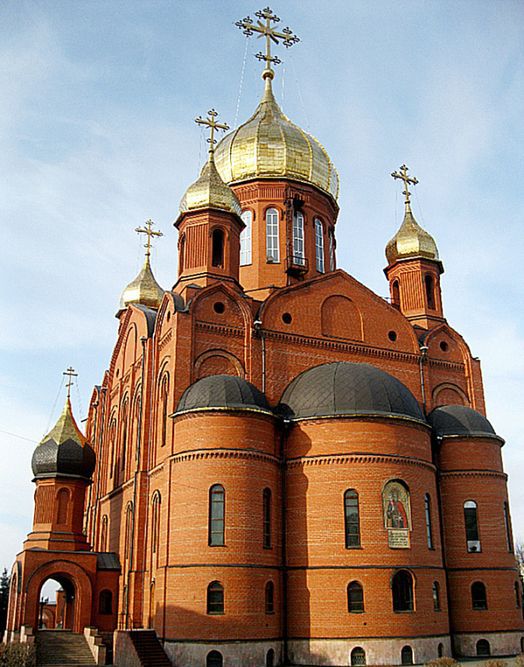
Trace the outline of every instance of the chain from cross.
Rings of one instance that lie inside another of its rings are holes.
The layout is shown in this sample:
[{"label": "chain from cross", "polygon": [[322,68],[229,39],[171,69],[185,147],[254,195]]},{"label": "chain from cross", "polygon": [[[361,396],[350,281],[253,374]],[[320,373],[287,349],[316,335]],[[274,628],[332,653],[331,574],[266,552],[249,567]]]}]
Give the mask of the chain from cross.
[{"label": "chain from cross", "polygon": [[402,180],[404,184],[404,188],[403,193],[405,196],[405,203],[406,207],[410,208],[410,198],[411,194],[409,190],[409,184],[414,185],[418,184],[419,182],[417,178],[408,176],[408,167],[404,164],[399,169],[400,173],[396,171],[391,173],[391,175],[394,179],[398,179]]},{"label": "chain from cross", "polygon": [[146,249],[146,257],[149,258],[151,253],[151,239],[154,237],[163,237],[163,232],[152,230],[152,225],[156,224],[149,218],[145,223],[145,227],[139,227],[135,228],[135,231],[140,234],[146,234],[147,238],[146,243],[143,245]]},{"label": "chain from cross", "polygon": [[266,40],[266,47],[265,54],[261,52],[257,53],[255,57],[261,61],[265,61],[266,64],[263,76],[273,78],[273,71],[270,64],[278,65],[282,62],[278,57],[271,55],[271,42],[278,45],[280,40],[287,49],[300,41],[298,37],[292,33],[289,27],[284,28],[281,32],[274,29],[271,24],[280,22],[280,18],[274,14],[270,8],[266,7],[265,9],[256,12],[255,16],[259,19],[256,25],[249,16],[235,23],[235,25],[241,29],[246,36],[251,36],[256,32],[259,38],[264,36]]},{"label": "chain from cross", "polygon": [[71,386],[74,384],[72,378],[74,377],[78,377],[78,374],[77,374],[72,366],[71,366],[62,374],[68,376],[69,381],[66,383],[67,391],[67,398],[70,399],[70,394]]},{"label": "chain from cross", "polygon": [[222,130],[226,131],[231,128],[225,123],[220,123],[215,120],[219,114],[215,109],[209,109],[207,118],[203,118],[200,116],[195,119],[196,124],[207,126],[210,130],[210,137],[206,140],[210,145],[209,152],[212,156],[214,152],[214,145],[218,142],[215,138],[215,130]]}]

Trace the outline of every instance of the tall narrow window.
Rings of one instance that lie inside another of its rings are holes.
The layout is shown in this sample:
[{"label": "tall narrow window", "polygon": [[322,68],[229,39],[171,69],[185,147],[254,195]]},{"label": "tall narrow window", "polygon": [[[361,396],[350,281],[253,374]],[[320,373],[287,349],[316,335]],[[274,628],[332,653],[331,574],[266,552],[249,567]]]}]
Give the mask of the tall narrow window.
[{"label": "tall narrow window", "polygon": [[503,504],[504,520],[505,530],[506,536],[507,548],[510,553],[513,553],[514,549],[511,531],[511,527],[509,511],[509,506],[507,500]]},{"label": "tall narrow window", "polygon": [[179,239],[179,274],[182,273],[185,267],[185,234],[182,234]]},{"label": "tall narrow window", "polygon": [[432,588],[433,603],[434,611],[441,611],[440,598],[440,587],[438,582],[434,580]]},{"label": "tall narrow window", "polygon": [[164,447],[167,441],[168,409],[169,383],[169,377],[167,373],[165,373],[161,381],[160,394],[160,438],[161,446]]},{"label": "tall narrow window", "polygon": [[129,558],[130,554],[133,535],[133,525],[134,511],[133,502],[128,502],[126,509],[125,537],[124,554],[124,562]]},{"label": "tall narrow window", "polygon": [[103,515],[102,520],[100,538],[100,552],[108,552],[108,519],[107,515]]},{"label": "tall narrow window", "polygon": [[117,427],[116,416],[116,407],[113,412],[113,416],[111,418],[109,430],[110,449],[109,456],[109,470],[110,478],[113,478],[115,475],[115,450],[117,445],[116,440]]},{"label": "tall narrow window", "polygon": [[520,587],[519,582],[515,582],[514,585],[515,598],[516,608],[520,608]]},{"label": "tall narrow window", "polygon": [[475,501],[466,501],[464,504],[464,513],[465,527],[467,546],[467,551],[472,553],[481,551],[481,546],[479,538],[478,524],[477,509],[477,505]]},{"label": "tall narrow window", "polygon": [[316,270],[321,273],[324,273],[324,231],[322,222],[318,219],[315,219],[315,248],[316,266]]},{"label": "tall narrow window", "polygon": [[490,656],[491,654],[490,645],[488,641],[484,639],[482,639],[477,642],[476,647],[477,656],[481,657],[482,656]]},{"label": "tall narrow window", "polygon": [[208,585],[207,592],[207,614],[224,614],[224,589],[221,583],[217,581],[213,581]]},{"label": "tall narrow window", "polygon": [[366,655],[364,649],[361,647],[355,647],[351,652],[350,658],[351,666],[354,667],[361,667],[366,665]]},{"label": "tall narrow window", "polygon": [[120,461],[120,470],[125,472],[127,456],[128,432],[128,400],[126,395],[123,401],[121,410],[122,428],[121,452]]},{"label": "tall narrow window", "polygon": [[271,534],[271,502],[272,496],[270,488],[265,488],[263,492],[263,547],[266,549],[270,549],[272,545]]},{"label": "tall narrow window", "polygon": [[279,262],[279,226],[278,211],[274,208],[269,208],[266,212],[266,251],[267,261],[272,262]]},{"label": "tall narrow window", "polygon": [[266,661],[265,663],[266,667],[274,667],[275,655],[275,653],[273,649],[269,649],[266,655]]},{"label": "tall narrow window", "polygon": [[393,610],[397,612],[410,612],[414,610],[413,597],[413,578],[410,572],[403,570],[399,570],[394,576],[392,582],[393,606]]},{"label": "tall narrow window", "polygon": [[429,494],[425,494],[424,501],[425,515],[426,529],[427,545],[430,550],[434,548],[432,531],[431,516],[431,500]]},{"label": "tall narrow window", "polygon": [[344,493],[344,507],[345,529],[345,544],[346,548],[353,548],[360,547],[359,514],[358,495],[356,491],[351,488]]},{"label": "tall narrow window", "polygon": [[99,597],[99,613],[104,615],[108,614],[112,614],[112,592],[109,590],[101,590]]},{"label": "tall narrow window", "polygon": [[221,653],[217,651],[213,650],[214,651],[209,652],[206,658],[206,667],[223,667],[223,657]]},{"label": "tall narrow window", "polygon": [[334,230],[330,229],[328,239],[329,237],[329,253],[330,267],[330,271],[334,271],[336,267],[335,250],[335,243],[333,231]]},{"label": "tall narrow window", "polygon": [[472,608],[475,610],[485,610],[488,608],[487,601],[486,589],[484,583],[480,582],[474,582],[471,587]]},{"label": "tall narrow window", "polygon": [[242,212],[241,217],[245,225],[245,226],[240,235],[240,265],[242,266],[252,264],[252,228],[253,214],[251,210],[246,210]]},{"label": "tall narrow window", "polygon": [[[151,532],[151,554],[157,554],[158,549],[160,521],[160,515],[161,499],[160,492],[156,491],[153,496],[152,505]],[[155,564],[157,559],[154,559]]]},{"label": "tall narrow window", "polygon": [[225,502],[225,493],[224,489],[221,485],[217,484],[211,487],[209,493],[209,529],[208,542],[210,546],[224,546]]},{"label": "tall narrow window", "polygon": [[58,524],[66,524],[67,522],[68,507],[70,494],[68,489],[63,488],[58,491],[57,498],[57,520],[56,518]]},{"label": "tall narrow window", "polygon": [[222,268],[224,264],[224,234],[223,230],[218,228],[213,230],[212,235],[212,266],[215,267]]},{"label": "tall narrow window", "polygon": [[361,584],[357,581],[353,581],[348,584],[347,590],[348,612],[353,613],[359,613],[364,612],[364,603],[363,588]]},{"label": "tall narrow window", "polygon": [[274,614],[274,585],[272,581],[267,581],[265,588],[265,614]]},{"label": "tall narrow window", "polygon": [[399,282],[400,281],[396,280],[392,283],[392,305],[393,305],[398,308],[400,307],[400,293]]},{"label": "tall narrow window", "polygon": [[404,665],[413,665],[413,651],[411,646],[407,645],[402,648],[401,653],[401,664]]},{"label": "tall narrow window", "polygon": [[434,280],[432,276],[426,273],[424,280],[426,295],[427,307],[432,310],[435,309],[434,282]]},{"label": "tall narrow window", "polygon": [[293,258],[292,263],[298,265],[305,265],[304,240],[304,219],[303,214],[299,211],[295,211],[293,218]]}]

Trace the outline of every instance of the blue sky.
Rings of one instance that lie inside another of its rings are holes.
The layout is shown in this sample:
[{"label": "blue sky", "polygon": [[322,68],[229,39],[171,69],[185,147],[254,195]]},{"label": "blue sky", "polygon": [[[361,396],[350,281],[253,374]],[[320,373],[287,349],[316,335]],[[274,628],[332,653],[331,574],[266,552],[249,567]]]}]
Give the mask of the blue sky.
[{"label": "blue sky", "polygon": [[[143,249],[134,229],[150,216],[164,233],[153,251],[154,271],[165,289],[176,281],[176,232],[172,226],[183,191],[195,179],[206,154],[205,136],[192,119],[214,106],[231,126],[248,119],[261,95],[260,65],[253,56],[262,44],[254,38],[247,40],[233,23],[263,7],[251,1],[187,0],[5,0],[0,6],[0,169],[0,217],[3,228],[0,425],[0,566],[9,566],[31,526],[33,490],[29,463],[33,448],[57,416],[63,401],[62,372],[71,363],[79,372],[79,386],[72,391],[77,418],[84,418],[92,386],[101,380],[117,336],[115,315],[121,290],[139,272]],[[400,224],[402,213],[401,187],[388,175],[405,162],[420,181],[412,200],[415,217],[436,239],[446,271],[442,281],[445,315],[482,360],[488,415],[507,443],[504,449],[516,536],[524,541],[524,439],[521,426],[524,390],[524,361],[522,253],[523,249],[523,197],[524,3],[510,0],[316,1],[281,0],[271,6],[302,40],[291,49],[282,51],[274,90],[288,117],[321,140],[338,168],[341,182],[340,213],[337,229],[338,264],[379,294],[386,295],[384,246]]]}]

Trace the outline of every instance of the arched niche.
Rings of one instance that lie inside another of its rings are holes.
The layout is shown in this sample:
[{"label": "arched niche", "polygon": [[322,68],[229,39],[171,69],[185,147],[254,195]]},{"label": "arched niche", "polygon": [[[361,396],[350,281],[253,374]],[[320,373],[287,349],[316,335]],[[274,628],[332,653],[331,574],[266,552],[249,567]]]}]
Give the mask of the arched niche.
[{"label": "arched niche", "polygon": [[355,340],[362,340],[362,317],[360,311],[353,301],[347,297],[339,295],[333,295],[324,300],[321,307],[321,331],[324,336]]},{"label": "arched niche", "polygon": [[194,381],[212,375],[228,375],[237,376],[243,378],[245,377],[244,369],[239,359],[227,351],[221,350],[211,350],[202,354],[195,360],[194,369]]},{"label": "arched niche", "polygon": [[469,407],[469,401],[463,390],[458,386],[451,383],[442,383],[433,389],[432,396],[432,404],[433,408],[445,405],[461,405]]}]

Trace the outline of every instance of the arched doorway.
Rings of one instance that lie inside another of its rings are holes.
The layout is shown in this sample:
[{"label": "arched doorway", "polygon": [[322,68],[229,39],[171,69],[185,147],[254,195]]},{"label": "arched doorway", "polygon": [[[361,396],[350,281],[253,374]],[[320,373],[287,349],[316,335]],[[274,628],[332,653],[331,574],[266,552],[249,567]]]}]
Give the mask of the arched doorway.
[{"label": "arched doorway", "polygon": [[57,574],[44,580],[41,584],[38,596],[38,628],[42,630],[45,629],[57,629],[72,630],[74,626],[76,590],[72,579],[65,575]]}]

